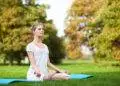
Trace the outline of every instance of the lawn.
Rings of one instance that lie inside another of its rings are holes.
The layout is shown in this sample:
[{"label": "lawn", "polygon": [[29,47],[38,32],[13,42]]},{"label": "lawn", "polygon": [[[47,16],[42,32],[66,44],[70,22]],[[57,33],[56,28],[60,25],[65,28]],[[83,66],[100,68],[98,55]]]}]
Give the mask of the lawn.
[{"label": "lawn", "polygon": [[[79,73],[90,74],[94,76],[95,77],[87,78],[89,79],[75,80],[71,80],[63,81],[65,80],[51,81],[35,82],[19,82],[10,84],[9,86],[120,86],[120,66],[114,66],[115,62],[109,62],[111,61],[107,62],[103,61],[99,63],[97,63],[97,64],[90,61],[76,60],[72,61],[70,60],[66,60],[60,65],[56,65],[60,68],[64,69],[69,70],[70,73]],[[0,66],[0,78],[24,78],[26,77],[26,73],[28,68],[28,66],[23,65],[21,66]]]}]

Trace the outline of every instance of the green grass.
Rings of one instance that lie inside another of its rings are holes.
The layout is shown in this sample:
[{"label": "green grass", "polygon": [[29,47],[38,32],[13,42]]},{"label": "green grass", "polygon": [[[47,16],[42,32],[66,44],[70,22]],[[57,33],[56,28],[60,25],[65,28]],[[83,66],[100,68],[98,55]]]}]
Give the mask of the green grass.
[{"label": "green grass", "polygon": [[[70,80],[64,81],[66,80],[51,81],[35,82],[19,82],[10,84],[9,86],[120,86],[120,66],[113,66],[111,65],[116,63],[112,62],[107,62],[103,61],[97,64],[93,63],[89,61],[73,60],[75,61],[68,60],[66,61],[64,61],[63,64],[59,65],[56,65],[60,68],[64,69],[69,70],[70,73],[81,73],[90,74],[94,76],[95,77],[87,78],[89,79],[75,80]],[[3,78],[24,78],[26,77],[26,73],[28,68],[28,66],[0,66],[0,77]]]}]

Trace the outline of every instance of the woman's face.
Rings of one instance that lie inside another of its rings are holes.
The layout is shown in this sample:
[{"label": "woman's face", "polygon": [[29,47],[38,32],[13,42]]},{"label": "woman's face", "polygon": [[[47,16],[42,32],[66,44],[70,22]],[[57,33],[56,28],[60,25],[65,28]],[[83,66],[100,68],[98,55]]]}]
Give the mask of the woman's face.
[{"label": "woman's face", "polygon": [[34,32],[33,32],[35,36],[42,37],[43,37],[44,33],[44,26],[42,25],[41,25],[37,26],[37,27]]}]

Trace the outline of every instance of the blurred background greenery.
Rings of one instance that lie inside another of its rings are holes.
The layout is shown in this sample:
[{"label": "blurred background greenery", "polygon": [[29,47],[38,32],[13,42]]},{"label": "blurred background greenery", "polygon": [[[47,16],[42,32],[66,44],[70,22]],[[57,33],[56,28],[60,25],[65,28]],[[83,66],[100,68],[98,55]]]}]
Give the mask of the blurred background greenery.
[{"label": "blurred background greenery", "polygon": [[11,65],[16,64],[20,65],[25,63],[26,53],[25,48],[28,43],[32,41],[32,37],[31,33],[30,28],[33,23],[37,21],[40,21],[44,23],[46,28],[45,31],[44,43],[48,45],[50,53],[50,59],[52,63],[58,64],[62,62],[62,59],[87,59],[92,60],[97,63],[98,62],[102,60],[111,61],[120,61],[120,20],[119,18],[120,4],[119,0],[85,0],[74,0],[72,4],[72,5],[68,11],[68,14],[66,18],[64,24],[65,22],[66,27],[64,31],[65,32],[65,36],[59,37],[57,35],[57,30],[54,24],[53,25],[53,20],[47,20],[46,9],[50,9],[50,6],[45,4],[35,4],[35,0],[25,0],[25,3],[23,4],[22,0],[0,0],[0,63],[3,64]]},{"label": "blurred background greenery", "polygon": [[47,10],[51,6],[44,4],[35,4],[35,0],[25,0],[25,3],[22,2],[22,0],[0,0],[0,78],[25,78],[26,76],[27,70],[29,63],[25,49],[27,44],[32,41],[32,37],[30,27],[31,29],[31,25],[37,21],[43,22],[45,25],[45,30],[44,43],[48,46],[50,59],[52,63],[57,64],[58,67],[69,70],[70,73],[83,73],[90,74],[94,76],[93,78],[81,80],[77,80],[59,81],[46,81],[42,83],[38,82],[39,83],[27,83],[11,84],[17,86],[25,85],[23,86],[43,85],[48,86],[46,85],[59,86],[72,86],[74,85],[79,86],[80,84],[86,86],[102,86],[100,85],[107,86],[120,86],[119,80],[120,70],[120,0],[74,0],[71,7],[69,8],[67,17],[64,22],[66,27],[64,31],[65,35],[61,37],[57,37],[57,29],[54,24],[52,20],[47,20],[46,8]]}]

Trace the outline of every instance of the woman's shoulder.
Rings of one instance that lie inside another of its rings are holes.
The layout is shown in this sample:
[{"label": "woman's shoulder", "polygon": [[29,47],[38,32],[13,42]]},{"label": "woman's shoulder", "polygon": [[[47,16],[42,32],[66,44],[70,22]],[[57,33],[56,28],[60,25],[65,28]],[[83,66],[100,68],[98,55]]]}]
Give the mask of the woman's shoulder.
[{"label": "woman's shoulder", "polygon": [[43,44],[47,49],[48,47],[44,42]]},{"label": "woman's shoulder", "polygon": [[29,43],[28,43],[26,47],[26,51],[33,51],[34,47],[32,42],[31,42]]},{"label": "woman's shoulder", "polygon": [[45,48],[49,54],[49,49],[47,45],[45,44],[44,43]]},{"label": "woman's shoulder", "polygon": [[46,47],[48,46],[44,43],[42,44]]},{"label": "woman's shoulder", "polygon": [[29,46],[33,46],[33,42],[30,42],[26,45]]}]

